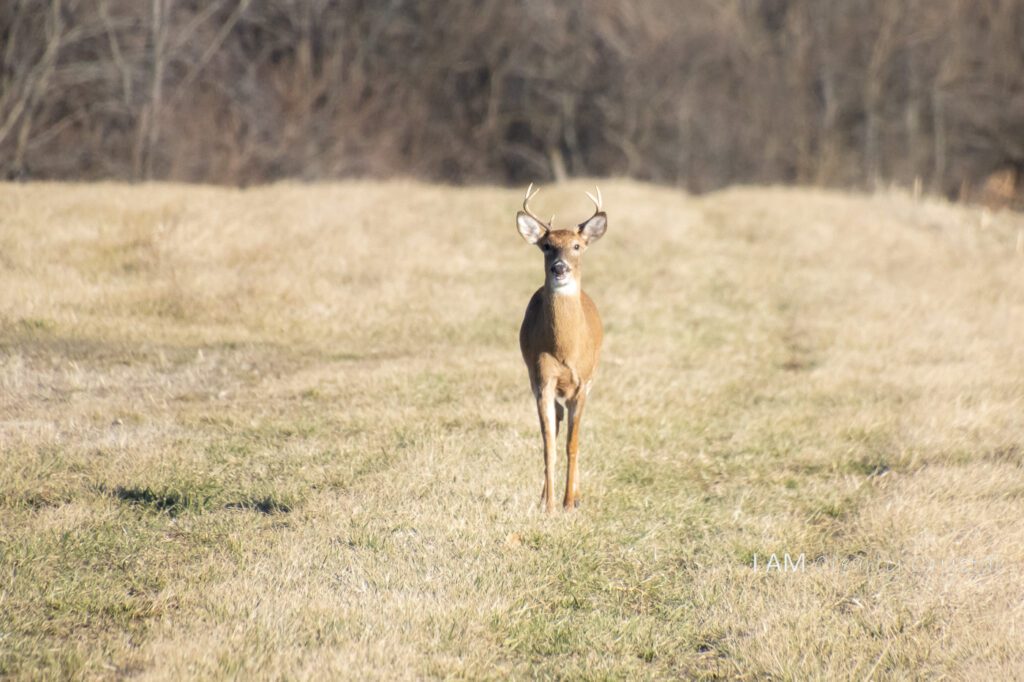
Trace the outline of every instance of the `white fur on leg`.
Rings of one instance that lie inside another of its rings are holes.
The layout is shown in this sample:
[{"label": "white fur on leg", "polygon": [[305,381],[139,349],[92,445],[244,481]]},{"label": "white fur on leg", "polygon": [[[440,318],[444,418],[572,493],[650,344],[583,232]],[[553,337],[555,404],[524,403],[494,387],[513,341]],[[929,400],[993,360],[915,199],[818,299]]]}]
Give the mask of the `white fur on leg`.
[{"label": "white fur on leg", "polygon": [[[551,452],[555,453],[557,418],[556,413],[555,400],[550,400],[545,408],[545,412],[547,421],[547,426],[546,430],[547,434],[546,438],[551,441],[545,445],[550,445]],[[555,455],[553,453],[551,465],[554,466]]]}]

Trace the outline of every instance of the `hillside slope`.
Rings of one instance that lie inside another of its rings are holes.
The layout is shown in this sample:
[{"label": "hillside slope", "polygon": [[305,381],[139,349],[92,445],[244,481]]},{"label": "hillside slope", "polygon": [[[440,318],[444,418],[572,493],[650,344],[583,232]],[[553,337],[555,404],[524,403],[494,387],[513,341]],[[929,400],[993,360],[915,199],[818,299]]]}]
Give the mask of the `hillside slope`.
[{"label": "hillside slope", "polygon": [[[39,673],[104,677],[474,677],[916,677],[1005,678],[1024,669],[1024,343],[1024,218],[890,195],[869,196],[774,188],[740,188],[698,198],[632,182],[602,182],[611,227],[586,257],[584,283],[606,321],[606,347],[582,432],[582,509],[546,519],[538,510],[542,473],[540,441],[516,339],[523,308],[542,277],[540,258],[514,231],[520,190],[357,182],[322,186],[282,185],[241,191],[182,186],[0,184],[0,677]],[[588,214],[583,182],[544,188],[533,204],[567,225]]]}]

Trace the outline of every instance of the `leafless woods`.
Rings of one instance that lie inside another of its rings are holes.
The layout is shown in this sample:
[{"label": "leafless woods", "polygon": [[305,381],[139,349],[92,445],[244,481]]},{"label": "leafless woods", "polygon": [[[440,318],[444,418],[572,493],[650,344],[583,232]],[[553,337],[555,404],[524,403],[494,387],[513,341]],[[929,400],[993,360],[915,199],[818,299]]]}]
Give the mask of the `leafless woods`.
[{"label": "leafless woods", "polygon": [[0,4],[0,172],[5,177],[163,179],[243,184],[289,177],[310,179],[400,174],[456,182],[538,180],[574,175],[623,174],[703,191],[732,182],[789,182],[868,187],[880,181],[915,182],[951,195],[999,170],[1024,167],[1024,1],[910,0],[748,0],[624,3],[605,0],[448,2],[337,0],[9,0]]}]

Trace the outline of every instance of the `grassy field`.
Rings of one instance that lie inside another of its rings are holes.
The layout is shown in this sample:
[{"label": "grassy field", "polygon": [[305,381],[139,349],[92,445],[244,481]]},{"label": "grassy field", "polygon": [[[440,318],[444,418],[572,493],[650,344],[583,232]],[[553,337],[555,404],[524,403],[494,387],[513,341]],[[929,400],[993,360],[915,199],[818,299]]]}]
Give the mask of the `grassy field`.
[{"label": "grassy field", "polygon": [[[522,311],[542,277],[540,254],[520,240],[512,220],[522,189],[455,189],[404,182],[228,189],[156,185],[0,184],[0,677],[285,678],[561,677],[572,678],[1008,678],[1024,671],[1024,217],[885,193],[873,196],[771,188],[739,188],[702,197],[625,181],[602,183],[610,231],[587,255],[583,281],[606,320],[606,348],[584,422],[581,458],[583,505],[576,513],[541,514],[542,445],[516,338]],[[546,187],[533,204],[566,224],[589,215],[588,182]]]}]

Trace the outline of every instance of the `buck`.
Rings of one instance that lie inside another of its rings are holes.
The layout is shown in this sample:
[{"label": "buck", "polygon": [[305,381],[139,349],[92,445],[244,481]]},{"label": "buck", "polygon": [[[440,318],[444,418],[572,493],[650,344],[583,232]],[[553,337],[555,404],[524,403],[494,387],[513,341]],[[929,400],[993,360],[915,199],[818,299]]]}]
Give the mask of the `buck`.
[{"label": "buck", "polygon": [[586,193],[595,205],[595,213],[573,230],[553,230],[553,218],[546,223],[531,212],[529,202],[537,192],[531,183],[516,219],[518,231],[528,243],[538,246],[544,254],[545,284],[531,296],[520,331],[520,347],[527,369],[539,416],[544,455],[544,480],[542,503],[549,514],[555,510],[554,477],[556,439],[564,416],[568,413],[568,431],[566,444],[567,470],[563,507],[567,509],[578,507],[580,502],[578,466],[580,427],[584,408],[598,362],[603,336],[602,324],[595,304],[581,286],[582,254],[606,232],[607,224],[599,188],[596,197]]}]

